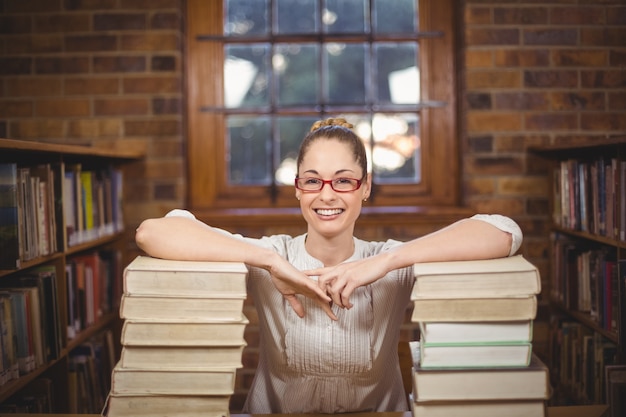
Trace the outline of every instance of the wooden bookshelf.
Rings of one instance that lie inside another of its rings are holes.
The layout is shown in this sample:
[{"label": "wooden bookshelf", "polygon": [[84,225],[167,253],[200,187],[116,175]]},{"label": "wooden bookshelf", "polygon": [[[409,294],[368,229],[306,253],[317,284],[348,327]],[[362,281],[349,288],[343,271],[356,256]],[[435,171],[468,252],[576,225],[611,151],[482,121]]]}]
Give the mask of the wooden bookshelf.
[{"label": "wooden bookshelf", "polygon": [[550,266],[549,287],[543,291],[549,296],[551,309],[550,361],[552,382],[555,389],[552,401],[553,405],[576,404],[601,404],[607,402],[607,391],[613,388],[606,383],[606,366],[626,366],[626,139],[625,135],[529,149],[532,153],[547,161],[552,189],[550,205]]},{"label": "wooden bookshelf", "polygon": [[[106,382],[110,377],[111,358],[119,358],[119,311],[117,295],[121,288],[121,276],[126,235],[123,220],[123,178],[125,169],[143,159],[144,149],[124,148],[116,144],[108,148],[5,139],[0,139],[0,166],[5,174],[0,179],[0,222],[3,241],[0,253],[0,292],[4,303],[12,304],[14,295],[7,296],[8,289],[22,284],[22,277],[37,273],[52,275],[38,282],[49,280],[52,289],[46,292],[41,290],[34,300],[44,300],[40,306],[41,326],[31,325],[29,329],[29,346],[41,346],[43,354],[32,366],[17,367],[12,363],[18,351],[1,344],[0,413],[16,411],[15,406],[24,400],[24,396],[46,387],[50,399],[36,402],[48,408],[42,412],[63,413],[99,413],[102,399],[87,398],[92,409],[78,407],[72,381],[76,373],[74,356],[88,348],[97,354],[102,349],[107,355],[107,360],[96,359],[103,366],[90,376],[98,378],[99,392],[107,392]],[[12,315],[7,319],[4,312],[0,311],[0,319],[4,319],[0,340],[8,339],[6,326],[14,324]],[[27,205],[28,197],[38,202],[35,206]],[[26,249],[26,238],[34,245]],[[96,338],[102,339],[102,345],[96,345]],[[96,265],[83,264],[93,259]],[[75,194],[68,193],[70,183]],[[37,196],[26,194],[40,190]],[[31,286],[33,281],[27,281],[24,286]],[[42,177],[41,172],[53,173]],[[14,201],[14,207],[6,201]],[[41,246],[41,239],[47,242]]]}]

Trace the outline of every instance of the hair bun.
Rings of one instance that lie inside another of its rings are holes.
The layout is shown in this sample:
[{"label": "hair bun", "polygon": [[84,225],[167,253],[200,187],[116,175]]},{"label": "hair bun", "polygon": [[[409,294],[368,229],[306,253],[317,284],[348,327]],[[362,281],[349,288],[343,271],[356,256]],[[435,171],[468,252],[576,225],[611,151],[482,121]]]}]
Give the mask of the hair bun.
[{"label": "hair bun", "polygon": [[354,126],[343,118],[329,118],[327,119],[318,121],[313,124],[310,130],[311,132],[323,127],[328,126],[340,126],[351,130]]}]

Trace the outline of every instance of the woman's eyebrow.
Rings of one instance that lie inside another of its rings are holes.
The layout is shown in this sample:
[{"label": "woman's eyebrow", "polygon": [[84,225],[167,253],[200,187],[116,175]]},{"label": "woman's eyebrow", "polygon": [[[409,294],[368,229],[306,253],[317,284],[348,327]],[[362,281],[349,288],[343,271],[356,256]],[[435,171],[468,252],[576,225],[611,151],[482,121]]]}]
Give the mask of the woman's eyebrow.
[{"label": "woman's eyebrow", "polygon": [[[350,169],[343,169],[336,171],[334,175],[337,175],[342,174],[347,172],[352,173],[354,173],[354,170]],[[310,169],[303,172],[305,174],[321,175],[319,173],[319,172],[314,169]]]}]

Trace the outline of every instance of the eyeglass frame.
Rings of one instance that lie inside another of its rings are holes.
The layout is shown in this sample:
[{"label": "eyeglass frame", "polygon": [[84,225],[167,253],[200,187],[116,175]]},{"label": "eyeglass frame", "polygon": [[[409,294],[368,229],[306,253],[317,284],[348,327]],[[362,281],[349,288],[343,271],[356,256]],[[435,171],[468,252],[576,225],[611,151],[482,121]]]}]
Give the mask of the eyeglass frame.
[{"label": "eyeglass frame", "polygon": [[[296,177],[294,181],[295,188],[305,193],[310,193],[321,192],[326,184],[329,184],[332,190],[339,193],[347,193],[357,191],[361,187],[363,183],[363,179],[359,179],[346,177],[342,177],[329,180],[325,180],[317,177]],[[309,190],[298,187],[298,181],[303,179],[315,179],[321,181],[321,185],[319,189],[315,190]],[[349,190],[338,190],[333,187],[333,182],[339,180],[351,180],[356,181],[357,185],[355,189]]]}]

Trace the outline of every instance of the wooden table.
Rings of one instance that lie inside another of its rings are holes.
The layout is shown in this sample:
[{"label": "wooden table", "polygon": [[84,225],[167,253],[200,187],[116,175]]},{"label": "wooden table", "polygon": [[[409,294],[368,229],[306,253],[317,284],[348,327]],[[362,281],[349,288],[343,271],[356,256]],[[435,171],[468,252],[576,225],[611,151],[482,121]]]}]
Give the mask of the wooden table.
[{"label": "wooden table", "polygon": [[[604,405],[585,405],[581,406],[548,407],[546,417],[609,417],[608,406]],[[288,417],[328,417],[330,414],[231,414],[231,417]],[[100,414],[0,414],[0,417],[24,417],[28,416],[51,417],[100,417]],[[349,417],[413,417],[411,412],[382,412],[380,413],[350,413]]]}]

